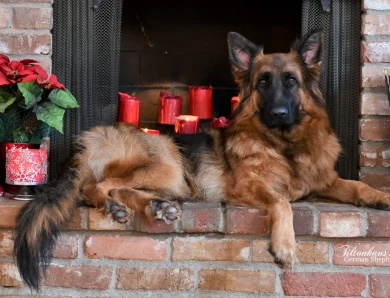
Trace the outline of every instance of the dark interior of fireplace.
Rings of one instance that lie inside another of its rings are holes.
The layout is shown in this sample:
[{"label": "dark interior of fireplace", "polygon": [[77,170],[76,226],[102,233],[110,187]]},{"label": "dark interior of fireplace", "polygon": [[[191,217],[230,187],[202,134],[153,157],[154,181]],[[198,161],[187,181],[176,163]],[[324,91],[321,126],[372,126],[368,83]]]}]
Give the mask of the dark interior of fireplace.
[{"label": "dark interior of fireplace", "polygon": [[279,52],[289,52],[292,41],[301,35],[302,7],[302,0],[280,1],[264,1],[255,3],[245,0],[237,2],[233,5],[220,1],[187,1],[169,0],[162,1],[140,0],[136,1],[123,1],[121,37],[119,90],[140,98],[141,103],[140,114],[140,127],[156,128],[159,103],[159,92],[163,91],[183,96],[182,114],[189,114],[189,103],[188,86],[204,85],[213,87],[213,117],[229,116],[231,108],[230,99],[238,93],[237,89],[230,71],[226,38],[229,31],[236,31],[257,44],[264,44],[264,53]]}]

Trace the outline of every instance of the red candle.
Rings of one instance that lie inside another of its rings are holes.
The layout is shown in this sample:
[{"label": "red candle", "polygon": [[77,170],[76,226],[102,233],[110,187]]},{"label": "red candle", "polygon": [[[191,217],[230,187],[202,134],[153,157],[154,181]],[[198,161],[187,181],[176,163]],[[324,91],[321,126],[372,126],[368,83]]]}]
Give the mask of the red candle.
[{"label": "red candle", "polygon": [[126,122],[131,123],[137,126],[138,126],[139,121],[139,117],[140,103],[139,99],[135,97],[128,94],[119,92],[119,106],[118,121],[121,122]]},{"label": "red candle", "polygon": [[177,117],[175,117],[175,133],[178,134],[194,134],[198,132],[199,121],[199,117],[198,116],[188,115],[181,115]]},{"label": "red candle", "polygon": [[179,116],[181,113],[183,96],[176,96],[168,93],[162,92],[160,92],[160,102],[159,113],[158,122],[162,124],[167,124],[174,125],[175,117]]},{"label": "red candle", "polygon": [[190,104],[190,114],[192,115],[199,116],[200,119],[212,119],[212,87],[202,86],[189,86]]},{"label": "red candle", "polygon": [[18,148],[14,145],[11,149],[7,149],[6,156],[6,183],[13,185],[32,185],[43,184],[47,183],[47,151],[44,149],[38,149]]},{"label": "red candle", "polygon": [[144,128],[142,128],[143,131],[148,134],[155,135],[159,135],[160,133],[160,131],[159,130]]},{"label": "red candle", "polygon": [[231,111],[232,113],[238,104],[239,102],[240,101],[238,96],[235,96],[231,98]]}]

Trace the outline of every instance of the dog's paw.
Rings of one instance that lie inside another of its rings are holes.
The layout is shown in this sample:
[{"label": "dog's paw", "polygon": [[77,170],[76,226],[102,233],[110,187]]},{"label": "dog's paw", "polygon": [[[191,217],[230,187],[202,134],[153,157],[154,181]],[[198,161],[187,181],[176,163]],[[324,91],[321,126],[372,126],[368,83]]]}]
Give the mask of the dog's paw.
[{"label": "dog's paw", "polygon": [[116,221],[120,223],[124,223],[129,222],[133,215],[129,209],[122,205],[120,205],[116,202],[112,200],[107,200],[106,203],[105,213],[106,215],[111,217]]},{"label": "dog's paw", "polygon": [[163,220],[167,223],[170,223],[180,218],[181,216],[181,210],[178,203],[177,202],[158,200],[151,200],[150,203],[150,208],[151,212],[154,217],[154,218]]},{"label": "dog's paw", "polygon": [[381,210],[390,211],[390,197],[388,197],[386,196],[385,198],[372,204],[375,209]]},{"label": "dog's paw", "polygon": [[292,246],[292,244],[284,244],[274,245],[270,244],[268,250],[273,257],[274,257],[275,263],[279,265],[281,268],[286,269],[292,269],[293,265],[299,262],[298,261],[298,260],[295,253],[295,246],[296,248],[295,242]]}]

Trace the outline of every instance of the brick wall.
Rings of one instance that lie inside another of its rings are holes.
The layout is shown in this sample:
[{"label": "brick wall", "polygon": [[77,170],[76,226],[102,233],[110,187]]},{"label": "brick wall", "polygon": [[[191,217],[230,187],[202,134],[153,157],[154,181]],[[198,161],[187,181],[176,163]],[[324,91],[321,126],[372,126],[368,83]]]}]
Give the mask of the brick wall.
[{"label": "brick wall", "polygon": [[39,60],[44,68],[49,71],[51,70],[51,56],[52,40],[50,31],[52,27],[52,0],[0,0],[0,52],[16,59],[22,59],[26,57]]},{"label": "brick wall", "polygon": [[383,69],[390,69],[390,0],[363,0],[362,31],[362,41],[361,45],[362,63],[362,82],[361,105],[360,136],[361,143],[360,148],[360,164],[361,168],[360,177],[361,180],[375,187],[385,191],[390,191],[390,109],[384,80]]},{"label": "brick wall", "polygon": [[[297,235],[297,256],[300,263],[291,270],[282,270],[273,263],[273,259],[267,250],[269,242],[268,218],[263,210],[223,206],[218,203],[184,203],[183,208],[183,219],[169,226],[163,222],[147,223],[144,218],[134,218],[129,224],[121,225],[113,222],[95,209],[81,207],[60,239],[55,250],[53,263],[49,268],[41,294],[45,296],[88,297],[186,297],[257,297],[258,293],[276,296],[383,297],[390,297],[390,213],[345,205],[314,202],[292,203],[294,212],[294,228]],[[12,258],[15,218],[23,202],[0,200],[0,295],[29,295],[29,291],[20,280]],[[371,251],[372,256],[362,257],[358,253]],[[344,255],[345,247],[349,248],[350,253]]]}]

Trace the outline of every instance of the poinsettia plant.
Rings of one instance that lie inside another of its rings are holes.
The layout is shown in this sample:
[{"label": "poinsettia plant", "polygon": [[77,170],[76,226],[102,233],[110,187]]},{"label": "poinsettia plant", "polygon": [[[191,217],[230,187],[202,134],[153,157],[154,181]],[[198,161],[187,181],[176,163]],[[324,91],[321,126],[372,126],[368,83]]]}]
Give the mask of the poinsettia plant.
[{"label": "poinsettia plant", "polygon": [[48,135],[52,127],[63,134],[63,120],[66,109],[78,108],[79,106],[76,99],[66,87],[58,81],[56,75],[52,74],[49,76],[45,70],[40,66],[38,61],[30,59],[26,59],[18,61],[11,61],[8,56],[0,54],[0,141],[28,143],[40,143],[43,137]]}]

